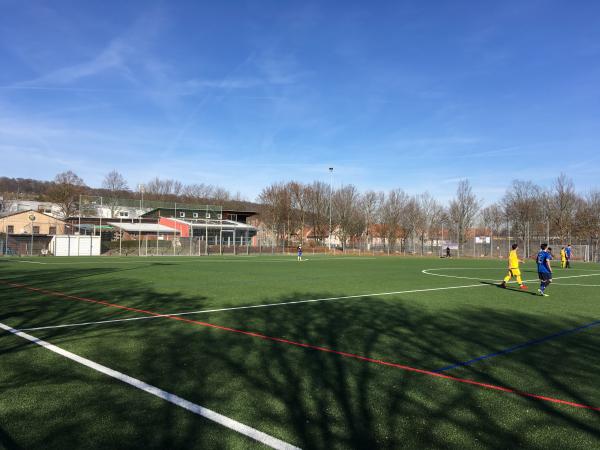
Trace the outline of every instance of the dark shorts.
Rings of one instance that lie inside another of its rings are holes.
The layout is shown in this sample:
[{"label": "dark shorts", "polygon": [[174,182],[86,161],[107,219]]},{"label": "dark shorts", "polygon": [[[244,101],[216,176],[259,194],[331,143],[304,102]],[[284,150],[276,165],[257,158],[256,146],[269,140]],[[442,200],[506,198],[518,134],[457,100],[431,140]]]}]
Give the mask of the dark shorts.
[{"label": "dark shorts", "polygon": [[541,281],[548,281],[552,279],[552,273],[538,272],[538,276]]}]

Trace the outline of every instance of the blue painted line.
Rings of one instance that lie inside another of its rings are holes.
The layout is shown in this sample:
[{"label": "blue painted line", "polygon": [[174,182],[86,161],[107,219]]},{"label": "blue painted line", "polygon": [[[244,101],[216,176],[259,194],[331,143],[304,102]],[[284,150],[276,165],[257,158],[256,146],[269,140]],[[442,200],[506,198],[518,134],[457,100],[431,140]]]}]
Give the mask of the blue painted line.
[{"label": "blue painted line", "polygon": [[480,361],[498,356],[504,355],[528,347],[567,335],[577,333],[590,328],[600,325],[600,320],[574,328],[560,331],[556,333],[540,338],[531,340],[490,354],[485,355],[466,361],[457,363],[434,370],[433,372],[441,372],[453,369],[459,367],[468,366]]}]

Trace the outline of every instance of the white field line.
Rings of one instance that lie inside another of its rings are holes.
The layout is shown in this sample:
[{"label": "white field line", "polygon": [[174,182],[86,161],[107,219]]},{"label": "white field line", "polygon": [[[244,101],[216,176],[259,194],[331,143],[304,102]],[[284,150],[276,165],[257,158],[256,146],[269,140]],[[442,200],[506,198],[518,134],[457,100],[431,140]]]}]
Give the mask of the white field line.
[{"label": "white field line", "polygon": [[173,314],[168,314],[152,316],[138,316],[130,318],[120,319],[116,319],[100,321],[96,321],[77,323],[56,325],[46,326],[27,328],[20,328],[19,331],[31,331],[62,328],[86,326],[93,325],[113,323],[132,321],[148,319],[156,319],[156,318],[190,314],[199,313],[199,311],[194,312],[188,312]]},{"label": "white field line", "polygon": [[[426,269],[422,270],[422,273],[428,275],[449,278],[464,279],[486,281],[500,281],[497,279],[487,279],[483,278],[467,277],[450,275],[434,273],[430,271],[439,270],[447,270],[447,268],[439,268],[435,269]],[[564,276],[553,278],[553,280],[576,278],[585,277],[598,276],[600,275],[600,271],[596,272],[598,273]],[[534,279],[530,280],[522,280],[525,282],[529,282],[538,281],[538,279]],[[482,269],[476,268],[470,268],[477,271]]]},{"label": "white field line", "polygon": [[433,288],[419,289],[389,292],[375,293],[313,299],[297,300],[293,301],[252,305],[193,311],[152,316],[143,316],[121,319],[114,319],[102,321],[66,324],[27,328],[19,329],[23,331],[30,331],[59,328],[73,327],[102,324],[122,322],[138,320],[148,320],[163,317],[181,316],[188,315],[230,311],[252,309],[308,303],[312,303],[339,300],[395,295],[446,290],[477,287],[489,286],[485,284],[477,283],[479,284]]},{"label": "white field line", "polygon": [[[116,319],[78,323],[62,324],[37,327],[21,328],[22,331],[29,331],[97,325],[124,322],[142,320],[149,320],[164,317],[180,316],[240,310],[272,307],[308,303],[312,303],[339,300],[395,295],[436,291],[489,286],[489,284],[477,284],[434,288],[430,288],[388,292],[364,294],[314,299],[309,299],[284,302],[262,304],[223,308],[163,314],[154,316],[140,316],[122,319]],[[581,277],[598,276],[599,273],[554,278],[557,279],[564,279]],[[441,269],[425,269],[422,273],[431,275],[454,278],[453,276],[428,273],[428,270],[443,270]],[[530,279],[523,282],[531,282],[538,281],[538,279]],[[489,281],[485,279],[476,279],[482,281]],[[560,286],[565,284],[556,284]],[[512,281],[509,283],[517,283]]]},{"label": "white field line", "polygon": [[184,399],[178,396],[120,372],[109,368],[86,358],[82,357],[35,337],[0,323],[0,328],[71,360],[148,393],[205,418],[253,439],[275,449],[296,450],[299,448],[292,445],[221,414]]},{"label": "white field line", "polygon": [[27,261],[9,261],[12,262],[24,263],[31,264],[39,264],[43,265],[50,264],[45,262]]}]

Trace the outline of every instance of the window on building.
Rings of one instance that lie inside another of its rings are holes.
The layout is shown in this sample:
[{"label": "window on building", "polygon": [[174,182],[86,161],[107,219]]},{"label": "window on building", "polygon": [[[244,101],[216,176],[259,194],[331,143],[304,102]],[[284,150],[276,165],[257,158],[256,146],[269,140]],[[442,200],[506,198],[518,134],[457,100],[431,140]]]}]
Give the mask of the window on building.
[{"label": "window on building", "polygon": [[49,234],[52,235],[56,235],[56,227],[54,226],[50,226],[49,229]]},{"label": "window on building", "polygon": [[127,211],[119,211],[119,217],[129,217],[129,212]]},{"label": "window on building", "polygon": [[14,233],[14,226],[12,225],[8,225],[7,228],[7,233]]},{"label": "window on building", "polygon": [[33,226],[33,234],[39,234],[40,230],[40,227],[38,226]]},{"label": "window on building", "polygon": [[183,218],[185,217],[185,212],[180,212],[179,215],[182,219]]}]

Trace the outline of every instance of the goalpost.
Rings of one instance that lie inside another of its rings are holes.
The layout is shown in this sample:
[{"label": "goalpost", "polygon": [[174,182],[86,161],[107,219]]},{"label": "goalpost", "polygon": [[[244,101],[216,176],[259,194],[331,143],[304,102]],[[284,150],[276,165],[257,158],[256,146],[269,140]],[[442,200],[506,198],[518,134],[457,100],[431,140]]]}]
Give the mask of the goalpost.
[{"label": "goalpost", "polygon": [[589,244],[574,244],[571,245],[573,253],[572,259],[586,262],[590,262],[590,248]]}]

